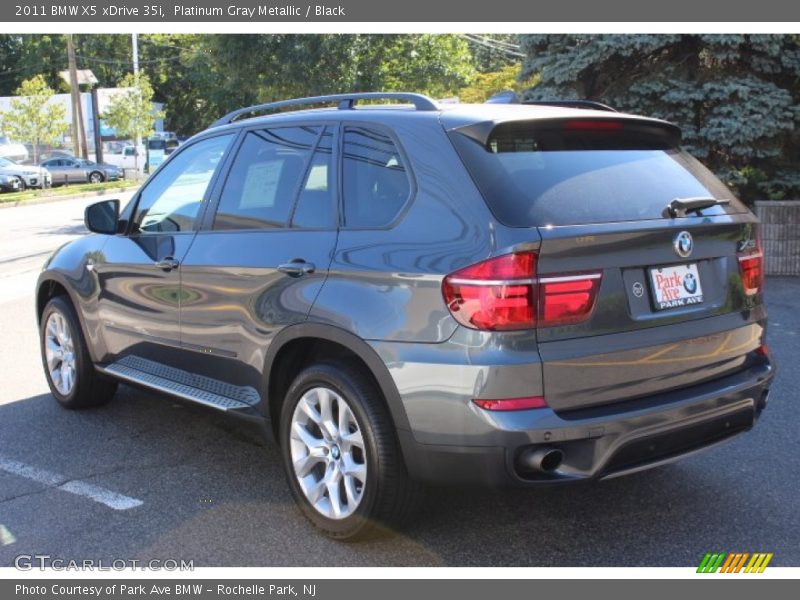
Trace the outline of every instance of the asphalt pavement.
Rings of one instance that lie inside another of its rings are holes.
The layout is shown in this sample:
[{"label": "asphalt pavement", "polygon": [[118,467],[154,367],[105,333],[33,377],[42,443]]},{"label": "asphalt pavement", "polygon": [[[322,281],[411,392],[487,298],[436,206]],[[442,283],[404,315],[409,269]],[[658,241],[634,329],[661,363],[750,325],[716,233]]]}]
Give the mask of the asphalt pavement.
[{"label": "asphalt pavement", "polygon": [[82,210],[94,198],[0,210],[0,489],[0,566],[10,566],[20,554],[46,554],[68,560],[164,559],[191,560],[198,566],[693,566],[708,552],[772,552],[775,566],[800,566],[800,456],[798,452],[800,325],[800,279],[776,278],[767,280],[767,299],[771,318],[768,342],[777,355],[779,370],[769,405],[755,429],[727,444],[666,467],[601,483],[540,490],[435,489],[417,520],[402,533],[367,543],[343,544],[324,539],[300,516],[287,490],[276,447],[240,423],[215,412],[179,405],[167,399],[123,386],[112,404],[96,410],[73,412],[60,409],[48,391],[39,358],[33,295],[35,277],[50,250],[82,233]]}]

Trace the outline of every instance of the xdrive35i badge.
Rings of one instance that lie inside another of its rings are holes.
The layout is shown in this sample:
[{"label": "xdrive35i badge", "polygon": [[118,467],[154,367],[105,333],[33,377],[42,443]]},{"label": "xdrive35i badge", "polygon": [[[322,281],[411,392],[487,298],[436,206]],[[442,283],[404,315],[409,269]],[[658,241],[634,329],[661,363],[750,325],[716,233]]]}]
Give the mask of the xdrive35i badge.
[{"label": "xdrive35i badge", "polygon": [[685,230],[676,235],[673,242],[673,247],[677,255],[682,258],[686,258],[690,256],[693,250],[693,240],[691,234]]}]

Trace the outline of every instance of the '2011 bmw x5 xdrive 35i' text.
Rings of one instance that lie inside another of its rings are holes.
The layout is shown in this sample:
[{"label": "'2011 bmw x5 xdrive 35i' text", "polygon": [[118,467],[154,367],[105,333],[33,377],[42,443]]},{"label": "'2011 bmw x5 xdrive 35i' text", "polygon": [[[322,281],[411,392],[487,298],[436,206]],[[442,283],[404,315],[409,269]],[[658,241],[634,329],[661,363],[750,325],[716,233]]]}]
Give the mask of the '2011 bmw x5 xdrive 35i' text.
[{"label": "'2011 bmw x5 xdrive 35i' text", "polygon": [[304,514],[328,535],[341,539],[361,538],[382,526],[397,526],[413,512],[421,482],[532,486],[611,477],[654,466],[718,443],[752,427],[765,404],[774,369],[765,341],[766,313],[762,300],[763,266],[757,220],[718,179],[680,147],[680,130],[667,122],[614,112],[600,105],[442,105],[414,93],[372,93],[291,100],[237,110],[182,146],[150,177],[123,210],[115,200],[96,203],[85,211],[89,235],[62,248],[49,259],[38,282],[37,304],[43,364],[54,397],[69,409],[108,402],[121,381],[265,423],[280,444],[289,486]]}]

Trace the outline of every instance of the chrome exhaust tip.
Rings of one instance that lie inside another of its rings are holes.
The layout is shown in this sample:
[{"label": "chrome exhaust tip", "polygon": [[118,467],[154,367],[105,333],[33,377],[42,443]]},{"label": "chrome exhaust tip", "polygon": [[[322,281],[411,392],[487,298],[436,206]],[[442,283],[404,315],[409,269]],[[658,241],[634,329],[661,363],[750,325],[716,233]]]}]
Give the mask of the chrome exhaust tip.
[{"label": "chrome exhaust tip", "polygon": [[529,447],[520,454],[517,460],[517,466],[522,471],[549,474],[557,470],[563,461],[563,452],[559,449],[551,447]]}]

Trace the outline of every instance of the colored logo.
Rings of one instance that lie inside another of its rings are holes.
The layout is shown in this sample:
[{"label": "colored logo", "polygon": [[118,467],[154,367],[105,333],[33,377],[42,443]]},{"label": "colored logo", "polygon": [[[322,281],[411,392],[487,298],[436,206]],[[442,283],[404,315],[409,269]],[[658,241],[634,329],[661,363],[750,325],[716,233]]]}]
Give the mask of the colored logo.
[{"label": "colored logo", "polygon": [[692,273],[689,273],[684,276],[683,285],[686,290],[689,294],[694,294],[697,290],[697,281]]},{"label": "colored logo", "polygon": [[691,255],[693,248],[693,240],[691,234],[686,231],[682,231],[674,238],[673,247],[676,253],[679,257],[686,258]]},{"label": "colored logo", "polygon": [[706,553],[697,569],[696,573],[763,573],[767,567],[773,556],[773,553]]}]

